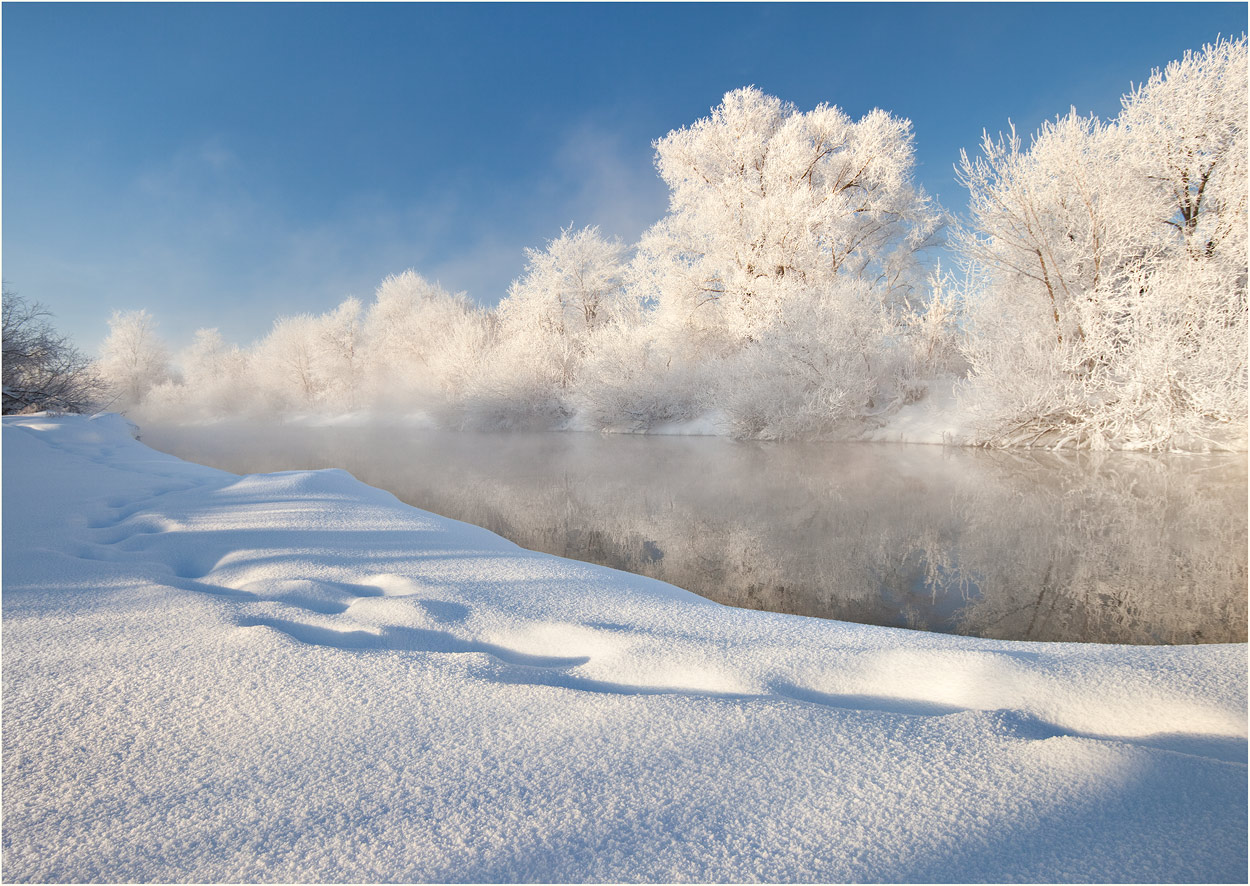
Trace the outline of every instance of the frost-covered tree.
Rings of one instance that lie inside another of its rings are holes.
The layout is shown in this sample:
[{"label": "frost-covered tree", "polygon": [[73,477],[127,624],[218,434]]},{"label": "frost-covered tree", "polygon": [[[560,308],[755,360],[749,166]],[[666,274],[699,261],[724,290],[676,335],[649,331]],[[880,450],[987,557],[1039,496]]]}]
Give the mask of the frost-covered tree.
[{"label": "frost-covered tree", "polygon": [[168,347],[158,338],[155,319],[145,309],[127,312],[115,311],[110,320],[110,333],[103,343],[97,367],[100,375],[113,393],[116,405],[123,409],[140,405],[152,388],[170,379],[170,365]]},{"label": "frost-covered tree", "polygon": [[175,355],[174,361],[179,370],[176,377],[152,388],[143,405],[143,416],[164,420],[204,420],[249,413],[257,406],[254,400],[254,385],[250,377],[248,355],[236,346],[228,345],[215,327],[197,330],[190,345]]},{"label": "frost-covered tree", "polygon": [[[179,354],[177,361],[186,385],[198,387],[219,383],[236,374],[241,361],[241,353],[238,347],[227,345],[217,328],[204,328],[196,331],[191,345]],[[242,397],[242,391],[236,391],[234,397]]]},{"label": "frost-covered tree", "polygon": [[487,331],[482,311],[471,304],[463,293],[452,294],[410,270],[384,279],[364,319],[365,367],[369,382],[369,393],[372,401],[389,405],[428,406],[455,398],[484,348]]},{"label": "frost-covered tree", "polygon": [[619,241],[604,238],[597,227],[587,227],[574,231],[571,226],[565,229],[542,250],[526,249],[527,266],[522,277],[513,283],[499,311],[502,323],[514,325],[520,330],[535,329],[560,337],[578,338],[590,335],[607,320],[619,297],[622,285],[624,247]]},{"label": "frost-covered tree", "polygon": [[608,325],[618,321],[624,271],[622,243],[603,237],[595,226],[574,231],[570,225],[541,250],[528,249],[526,272],[511,285],[507,296],[497,308],[498,338],[473,387],[474,423],[507,426],[557,423],[574,413],[574,392],[583,364],[594,348],[597,335]]},{"label": "frost-covered tree", "polygon": [[264,408],[280,411],[320,407],[350,411],[360,405],[359,393],[364,383],[363,307],[358,299],[348,298],[336,308],[322,315],[305,314],[278,318],[268,336],[257,345],[249,361]]},{"label": "frost-covered tree", "polygon": [[959,239],[963,254],[994,270],[997,280],[1014,288],[1050,320],[1049,335],[1059,344],[1085,335],[1080,322],[1080,302],[1094,298],[1115,263],[1125,257],[1111,254],[1133,242],[1133,232],[1122,228],[1139,224],[1132,216],[1116,212],[1113,195],[1134,196],[1123,166],[1107,165],[1113,151],[1113,133],[1095,117],[1079,117],[1074,110],[1066,117],[1044,124],[1026,150],[1015,128],[995,139],[985,133],[979,157],[961,154],[960,180],[969,190],[972,225]]},{"label": "frost-covered tree", "polygon": [[769,324],[756,330],[754,341],[726,361],[720,401],[733,436],[778,439],[829,434],[863,416],[864,406],[872,404],[882,375],[881,362],[889,358],[887,318],[873,297],[868,282],[848,276],[820,288],[803,286],[780,303]]},{"label": "frost-covered tree", "polygon": [[1246,409],[1246,42],[1244,37],[1187,54],[1124,99],[1122,114],[1109,123],[1072,114],[1042,126],[1026,150],[1017,134],[984,139],[979,157],[962,157],[961,178],[970,191],[970,224],[957,239],[975,284],[968,289],[971,376],[965,397],[979,417],[979,438],[988,443],[1164,448],[1217,443],[1230,435],[1244,437]]},{"label": "frost-covered tree", "polygon": [[317,358],[322,345],[320,338],[321,330],[318,318],[307,314],[279,318],[268,335],[258,344],[250,357],[258,394],[262,400],[263,408],[281,412],[290,409],[308,409],[317,403],[324,389],[324,381],[318,371]]},{"label": "frost-covered tree", "polygon": [[694,360],[682,352],[688,329],[678,324],[666,325],[650,304],[628,291],[611,314],[611,319],[596,331],[594,345],[582,367],[574,400],[585,421],[594,428],[644,431],[658,424],[694,418],[718,407],[713,394],[718,390],[717,374],[722,367],[719,359]]},{"label": "frost-covered tree", "polygon": [[1147,183],[1155,205],[1164,215],[1155,219],[1166,224],[1193,258],[1211,260],[1244,273],[1246,265],[1247,153],[1246,127],[1247,107],[1247,44],[1244,36],[1238,40],[1224,40],[1172,62],[1125,98],[1118,122],[1129,143],[1140,148],[1127,155],[1136,173]]},{"label": "frost-covered tree", "polygon": [[820,288],[845,275],[867,282],[880,298],[907,284],[908,258],[935,232],[940,219],[926,196],[912,181],[914,158],[911,123],[877,109],[856,122],[836,107],[823,104],[806,113],[753,87],[731,91],[710,116],[655,142],[657,168],[670,189],[670,213],[644,235],[639,250],[651,280],[651,293],[660,312],[678,314],[696,330],[711,330],[735,340],[747,339],[772,320],[781,300],[803,287]]},{"label": "frost-covered tree", "polygon": [[360,406],[360,393],[364,380],[363,308],[360,300],[350,296],[335,309],[317,318],[317,336],[314,352],[314,371],[319,378],[321,395],[328,405],[341,409],[352,410]]},{"label": "frost-covered tree", "polygon": [[95,408],[105,397],[103,386],[90,360],[51,325],[51,313],[38,303],[30,303],[5,287],[3,291],[3,414],[49,409],[82,412]]},{"label": "frost-covered tree", "polygon": [[[894,364],[874,353],[899,304],[915,293],[920,271],[914,257],[940,227],[941,215],[914,181],[911,122],[877,110],[856,121],[829,104],[806,112],[752,87],[729,92],[711,115],[656,142],[657,168],[671,189],[669,214],[643,235],[631,276],[631,294],[649,304],[647,348],[673,403],[727,411],[736,433],[771,436],[836,424],[852,412],[872,408],[880,387],[890,385]],[[798,366],[774,367],[778,360],[809,360]],[[832,371],[852,374],[830,381]],[[699,395],[681,386],[699,385]]]},{"label": "frost-covered tree", "polygon": [[904,382],[920,385],[938,377],[962,377],[967,370],[962,352],[964,311],[961,293],[967,289],[967,282],[944,273],[940,261],[927,280],[927,292],[915,298],[905,299],[897,318],[898,343],[903,350],[901,372]]}]

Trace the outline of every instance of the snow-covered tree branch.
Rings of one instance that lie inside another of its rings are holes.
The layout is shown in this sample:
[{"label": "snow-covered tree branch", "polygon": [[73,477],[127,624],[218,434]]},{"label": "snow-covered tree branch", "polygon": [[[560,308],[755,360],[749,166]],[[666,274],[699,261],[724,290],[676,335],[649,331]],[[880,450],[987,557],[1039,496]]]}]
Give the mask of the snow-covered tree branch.
[{"label": "snow-covered tree branch", "polygon": [[106,396],[103,383],[89,359],[51,325],[51,312],[38,303],[31,303],[5,287],[3,294],[3,413],[8,414],[49,409],[83,413],[101,405]]}]

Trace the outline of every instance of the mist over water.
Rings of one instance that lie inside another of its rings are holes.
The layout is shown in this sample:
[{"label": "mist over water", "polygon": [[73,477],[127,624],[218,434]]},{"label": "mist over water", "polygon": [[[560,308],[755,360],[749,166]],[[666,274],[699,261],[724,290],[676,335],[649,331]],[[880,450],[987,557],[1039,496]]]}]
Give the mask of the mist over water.
[{"label": "mist over water", "polygon": [[337,467],[418,507],[482,526],[529,548],[649,575],[729,605],[874,624],[1003,639],[1145,644],[1245,642],[1247,637],[1247,470],[1245,456],[1032,452],[860,443],[751,443],[704,437],[638,437],[567,433],[497,434],[382,427],[314,427],[225,423],[198,427],[144,426],[143,442],[183,458],[240,473]]}]

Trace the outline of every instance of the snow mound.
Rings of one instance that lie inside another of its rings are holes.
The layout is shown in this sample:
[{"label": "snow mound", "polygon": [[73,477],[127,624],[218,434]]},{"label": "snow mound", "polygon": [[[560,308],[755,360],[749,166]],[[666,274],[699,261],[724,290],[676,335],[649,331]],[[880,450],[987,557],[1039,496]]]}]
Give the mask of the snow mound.
[{"label": "snow mound", "polygon": [[336,469],[238,477],[150,451],[120,417],[35,416],[4,420],[4,867],[8,880],[295,881],[1244,880],[1246,875],[1246,646],[1116,647],[975,640],[732,609],[650,579],[526,551],[484,530],[414,509]]}]

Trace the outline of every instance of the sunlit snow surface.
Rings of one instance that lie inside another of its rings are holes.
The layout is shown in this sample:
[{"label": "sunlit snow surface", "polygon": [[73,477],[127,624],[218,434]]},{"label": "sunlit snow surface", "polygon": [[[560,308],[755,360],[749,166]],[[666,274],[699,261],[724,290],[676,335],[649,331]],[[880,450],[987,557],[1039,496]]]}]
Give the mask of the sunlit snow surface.
[{"label": "sunlit snow surface", "polygon": [[182,462],[136,443],[122,418],[33,417],[3,420],[3,859],[5,880],[324,881],[779,881],[1164,880],[1246,881],[1246,646],[1146,647],[1011,643],[917,633],[726,608],[646,578],[525,551],[485,531],[413,509],[337,470],[240,477]]}]

